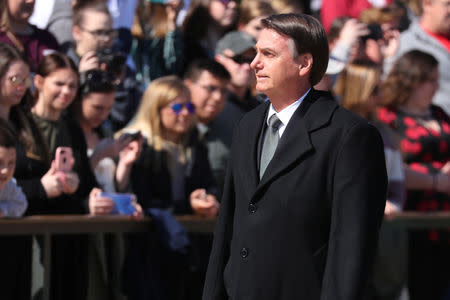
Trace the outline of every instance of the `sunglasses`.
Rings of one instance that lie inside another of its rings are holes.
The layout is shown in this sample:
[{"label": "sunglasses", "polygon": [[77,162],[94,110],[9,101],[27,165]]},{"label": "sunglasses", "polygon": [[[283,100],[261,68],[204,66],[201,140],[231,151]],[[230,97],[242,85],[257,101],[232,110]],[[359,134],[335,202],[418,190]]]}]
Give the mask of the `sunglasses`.
[{"label": "sunglasses", "polygon": [[29,76],[25,77],[17,76],[16,75],[8,78],[8,79],[14,87],[18,87],[21,86],[27,88],[29,88],[32,84],[32,80]]},{"label": "sunglasses", "polygon": [[187,107],[186,108],[190,114],[193,114],[195,111],[195,107],[193,103],[192,102],[188,102],[183,104],[181,103],[177,103],[173,104],[170,106],[173,111],[176,115],[180,114],[183,108],[183,107]]},{"label": "sunglasses", "polygon": [[254,58],[252,58],[240,55],[237,55],[232,57],[230,56],[226,56],[231,59],[238,64],[242,65],[243,64],[247,64],[245,63],[251,64]]}]

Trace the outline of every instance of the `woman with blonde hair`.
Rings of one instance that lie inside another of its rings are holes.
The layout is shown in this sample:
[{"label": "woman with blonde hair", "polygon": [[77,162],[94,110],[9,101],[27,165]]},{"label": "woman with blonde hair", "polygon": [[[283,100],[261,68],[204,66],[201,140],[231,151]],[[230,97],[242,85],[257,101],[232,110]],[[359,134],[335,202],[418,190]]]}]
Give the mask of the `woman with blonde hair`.
[{"label": "woman with blonde hair", "polygon": [[[201,215],[214,216],[217,212],[217,203],[214,196],[215,190],[215,184],[210,176],[211,172],[204,146],[198,141],[194,127],[194,116],[195,108],[190,99],[190,95],[182,80],[174,76],[167,76],[158,79],[151,83],[145,92],[134,123],[125,129],[125,131],[140,131],[146,139],[140,156],[133,166],[131,173],[131,183],[133,190],[144,209],[153,207],[166,208],[171,208],[175,214],[197,213]],[[198,198],[205,198],[200,203]]]},{"label": "woman with blonde hair", "polygon": [[[174,214],[195,214],[208,217],[217,215],[218,209],[218,203],[214,195],[217,191],[207,157],[206,147],[200,142],[194,127],[194,115],[195,109],[190,100],[189,91],[181,79],[174,76],[167,76],[156,79],[149,85],[142,98],[134,123],[124,129],[125,133],[140,131],[145,138],[141,153],[131,170],[130,185],[145,213],[154,215],[155,209]],[[159,289],[169,299],[180,299],[179,295],[184,295],[192,288],[185,281],[192,282],[192,271],[187,264],[184,250],[170,248],[161,251],[148,249],[143,240],[130,240],[130,247],[127,255],[126,270],[126,289],[130,299],[137,299],[141,293],[155,293],[154,289]],[[149,284],[146,275],[152,278],[159,277],[161,283]],[[162,245],[167,244],[170,239],[167,235],[163,238],[159,237]],[[159,268],[150,262],[155,256],[157,259]],[[178,234],[174,243],[180,244],[180,238]],[[152,251],[152,257],[146,257]]]}]

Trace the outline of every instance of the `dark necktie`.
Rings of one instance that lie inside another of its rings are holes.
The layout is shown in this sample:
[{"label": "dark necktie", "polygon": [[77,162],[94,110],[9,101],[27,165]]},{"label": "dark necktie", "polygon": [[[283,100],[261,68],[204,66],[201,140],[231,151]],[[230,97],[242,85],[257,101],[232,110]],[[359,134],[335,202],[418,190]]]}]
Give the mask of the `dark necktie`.
[{"label": "dark necktie", "polygon": [[274,154],[278,144],[279,138],[278,129],[282,122],[278,118],[274,113],[270,118],[268,127],[265,134],[264,139],[261,155],[260,164],[260,170],[259,175],[261,179],[266,169]]}]

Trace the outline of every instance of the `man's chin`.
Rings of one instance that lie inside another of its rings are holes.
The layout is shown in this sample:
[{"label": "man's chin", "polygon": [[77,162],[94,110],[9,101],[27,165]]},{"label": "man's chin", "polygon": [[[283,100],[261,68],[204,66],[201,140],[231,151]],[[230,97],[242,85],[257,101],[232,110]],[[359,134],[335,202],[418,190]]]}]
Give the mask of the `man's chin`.
[{"label": "man's chin", "polygon": [[257,91],[262,93],[266,93],[268,89],[267,86],[268,85],[262,84],[257,82],[256,86],[255,87]]}]

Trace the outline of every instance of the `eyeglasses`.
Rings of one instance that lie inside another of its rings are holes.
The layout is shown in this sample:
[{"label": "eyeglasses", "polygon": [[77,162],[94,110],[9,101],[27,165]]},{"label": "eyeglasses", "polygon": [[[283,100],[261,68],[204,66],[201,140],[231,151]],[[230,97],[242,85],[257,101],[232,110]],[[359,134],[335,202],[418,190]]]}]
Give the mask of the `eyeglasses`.
[{"label": "eyeglasses", "polygon": [[32,84],[32,80],[29,76],[25,77],[17,76],[19,75],[13,75],[15,76],[8,77],[8,79],[14,87],[18,87],[21,86],[27,88],[29,88]]},{"label": "eyeglasses", "polygon": [[207,91],[209,95],[215,92],[219,92],[222,95],[226,94],[229,91],[225,88],[221,88],[217,86],[213,85],[203,85],[198,83],[194,83],[196,84]]},{"label": "eyeglasses", "polygon": [[232,57],[230,56],[226,56],[231,59],[238,64],[242,65],[243,64],[251,64],[254,58],[252,58],[240,55],[237,55]]},{"label": "eyeglasses", "polygon": [[177,103],[173,104],[170,106],[173,111],[176,115],[180,114],[183,108],[185,107],[191,115],[192,114],[195,112],[195,107],[193,103],[192,102],[188,102],[183,104],[181,103]]},{"label": "eyeglasses", "polygon": [[107,29],[89,30],[84,28],[80,26],[79,26],[83,31],[87,32],[92,35],[96,38],[106,38],[113,39],[117,37],[117,31],[112,29]]}]

